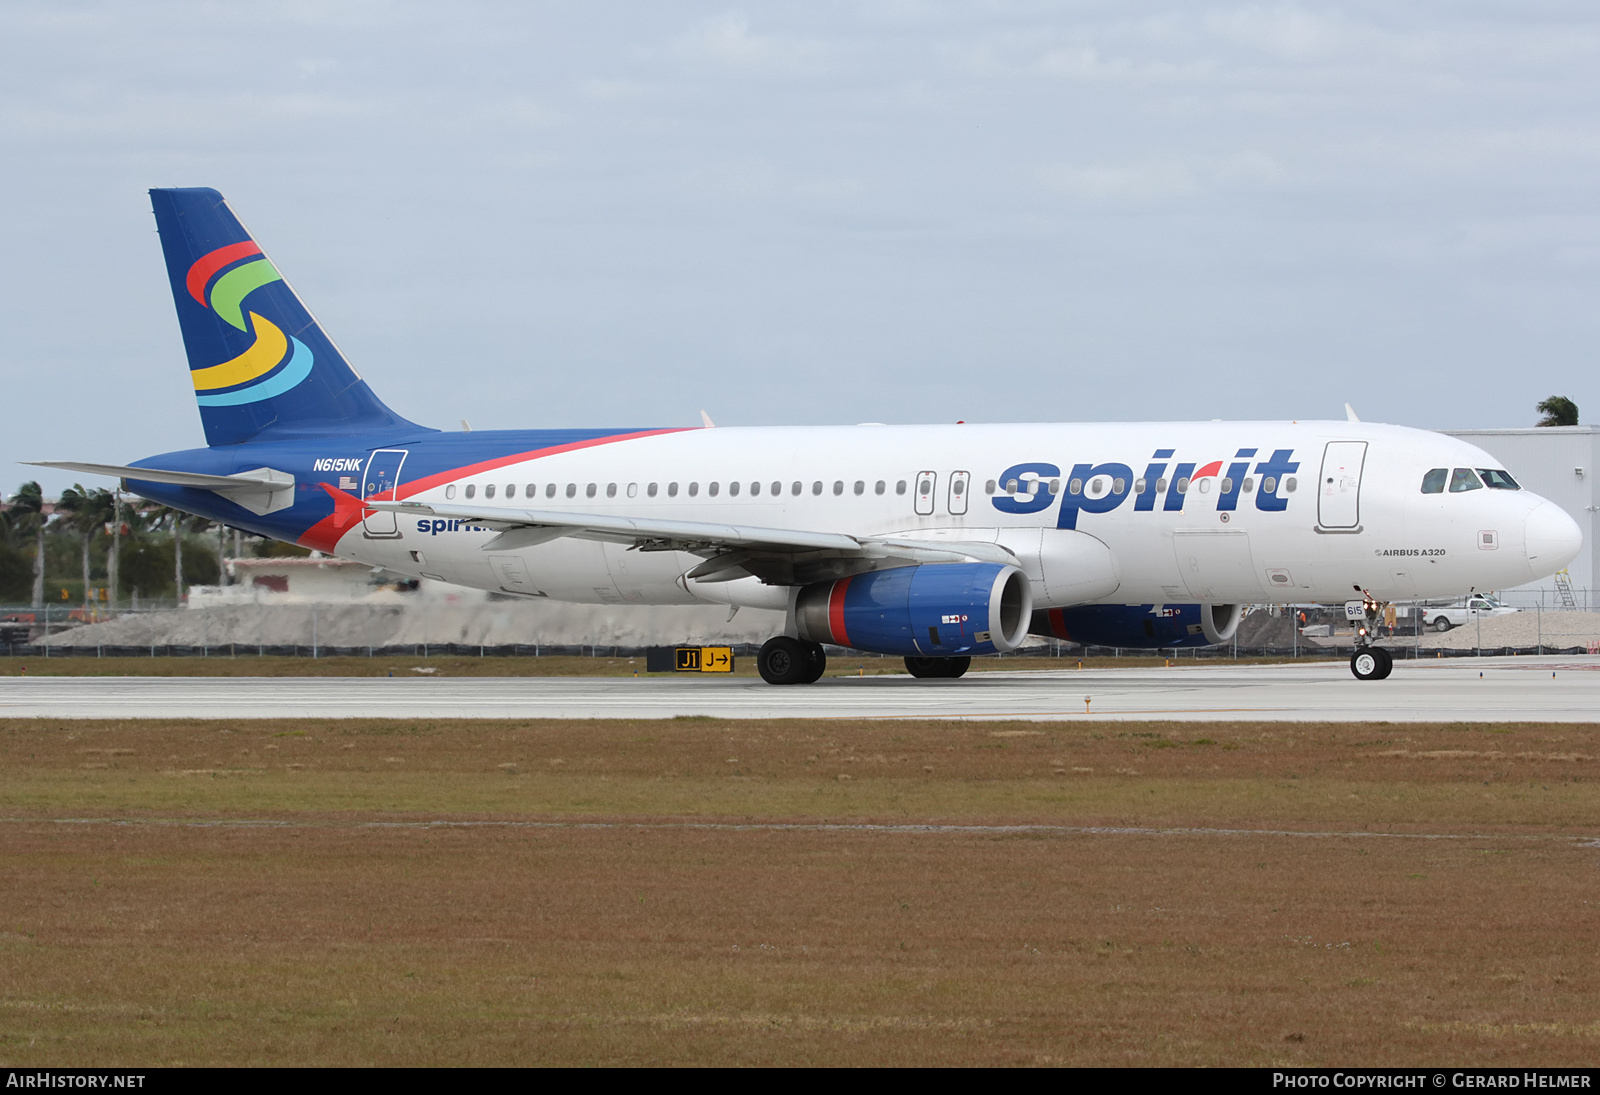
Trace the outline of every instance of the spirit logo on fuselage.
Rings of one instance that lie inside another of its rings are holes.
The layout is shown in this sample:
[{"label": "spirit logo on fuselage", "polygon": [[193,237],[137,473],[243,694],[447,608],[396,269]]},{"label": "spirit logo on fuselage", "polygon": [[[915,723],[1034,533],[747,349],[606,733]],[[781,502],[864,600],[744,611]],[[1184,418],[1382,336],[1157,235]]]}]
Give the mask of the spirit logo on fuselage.
[{"label": "spirit logo on fuselage", "polygon": [[[1171,462],[1175,449],[1156,449],[1142,476],[1135,476],[1129,465],[1114,462],[1074,464],[1064,481],[1059,466],[1044,462],[1017,463],[1000,474],[999,493],[993,499],[994,507],[1004,513],[1025,514],[1042,512],[1061,499],[1057,528],[1075,529],[1080,513],[1108,513],[1132,498],[1135,511],[1154,511],[1160,499],[1162,512],[1182,511],[1191,494],[1209,494],[1212,479],[1218,479],[1216,511],[1236,511],[1242,493],[1253,497],[1256,510],[1275,512],[1287,509],[1284,479],[1299,470],[1300,463],[1291,459],[1294,449],[1275,449],[1270,457],[1251,464],[1259,450],[1241,447],[1224,472],[1222,459],[1201,465],[1198,461]],[[1058,482],[1058,494],[1047,489],[1051,480]]]}]

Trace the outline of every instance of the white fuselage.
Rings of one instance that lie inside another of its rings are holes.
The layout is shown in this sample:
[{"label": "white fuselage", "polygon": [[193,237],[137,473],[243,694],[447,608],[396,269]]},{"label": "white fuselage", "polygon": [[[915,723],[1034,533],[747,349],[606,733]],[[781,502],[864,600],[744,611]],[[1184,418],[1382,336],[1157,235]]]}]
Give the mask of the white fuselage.
[{"label": "white fuselage", "polygon": [[[400,497],[416,503],[473,504],[903,538],[999,543],[1014,551],[1033,583],[1036,608],[1079,603],[1295,603],[1344,601],[1364,591],[1381,600],[1442,597],[1527,583],[1563,567],[1582,543],[1575,524],[1553,504],[1520,489],[1422,492],[1430,469],[1498,469],[1495,458],[1464,442],[1421,430],[1353,422],[1217,422],[740,428],[683,431],[501,462]],[[497,591],[576,602],[660,604],[712,601],[781,607],[788,595],[749,578],[707,586],[682,578],[703,556],[567,537],[515,551],[483,550],[495,532],[438,518],[377,512],[343,533],[336,553],[397,572]]]}]

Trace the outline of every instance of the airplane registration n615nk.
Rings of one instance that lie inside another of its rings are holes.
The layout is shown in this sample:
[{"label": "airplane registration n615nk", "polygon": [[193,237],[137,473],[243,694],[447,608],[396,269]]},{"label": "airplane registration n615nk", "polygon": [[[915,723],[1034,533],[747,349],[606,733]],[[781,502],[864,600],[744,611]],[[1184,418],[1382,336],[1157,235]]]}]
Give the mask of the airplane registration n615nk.
[{"label": "airplane registration n615nk", "polygon": [[[824,643],[903,658],[915,677],[961,677],[973,656],[1010,652],[1034,634],[1089,644],[1152,649],[1218,644],[1232,639],[1245,604],[1365,601],[1374,613],[1386,602],[1516,586],[1556,572],[1578,554],[1582,533],[1564,510],[1524,489],[1482,449],[1432,432],[1356,421],[589,429],[443,432],[393,413],[357,375],[215,189],[185,188],[150,192],[207,445],[121,465],[49,461],[45,466],[118,476],[138,495],[230,526],[397,572],[525,597],[608,604],[717,604],[782,610],[787,623],[758,654],[760,673],[771,684],[812,683],[824,672]],[[1359,679],[1387,677],[1390,656],[1361,640],[1350,665]]]}]

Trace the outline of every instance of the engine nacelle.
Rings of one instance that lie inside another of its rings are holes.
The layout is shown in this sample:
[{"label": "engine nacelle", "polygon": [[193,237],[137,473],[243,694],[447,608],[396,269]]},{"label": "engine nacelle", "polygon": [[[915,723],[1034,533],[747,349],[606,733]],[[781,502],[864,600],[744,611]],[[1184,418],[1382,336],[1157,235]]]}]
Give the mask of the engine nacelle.
[{"label": "engine nacelle", "polygon": [[922,564],[883,570],[803,587],[796,600],[795,615],[800,639],[879,653],[926,657],[991,654],[1016,649],[1026,638],[1033,602],[1029,581],[1017,566],[992,563]]},{"label": "engine nacelle", "polygon": [[1160,605],[1098,605],[1042,610],[1033,614],[1029,632],[1087,645],[1133,648],[1156,648],[1215,645],[1232,641],[1242,617],[1243,606],[1215,604],[1164,604]]}]

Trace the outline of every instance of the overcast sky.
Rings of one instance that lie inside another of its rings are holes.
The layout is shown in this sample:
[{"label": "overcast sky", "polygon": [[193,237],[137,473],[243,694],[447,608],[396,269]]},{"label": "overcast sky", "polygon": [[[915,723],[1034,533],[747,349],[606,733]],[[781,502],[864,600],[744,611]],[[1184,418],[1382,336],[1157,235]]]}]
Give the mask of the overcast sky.
[{"label": "overcast sky", "polygon": [[[1589,2],[1269,4],[1136,3],[339,3],[8,2],[0,6],[0,452],[13,490],[24,459],[126,460],[203,443],[145,189],[154,186],[217,186],[381,398],[416,421],[448,428],[694,424],[703,406],[720,425],[858,422],[1341,417],[1347,399],[1364,418],[1433,428],[1532,425],[1540,398],[1566,394],[1600,422],[1600,8]],[[39,475],[51,493],[74,477]]]}]

